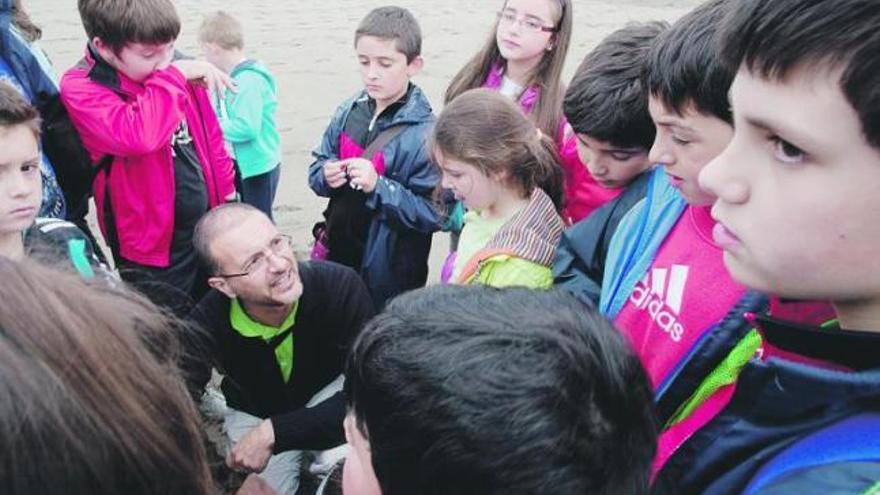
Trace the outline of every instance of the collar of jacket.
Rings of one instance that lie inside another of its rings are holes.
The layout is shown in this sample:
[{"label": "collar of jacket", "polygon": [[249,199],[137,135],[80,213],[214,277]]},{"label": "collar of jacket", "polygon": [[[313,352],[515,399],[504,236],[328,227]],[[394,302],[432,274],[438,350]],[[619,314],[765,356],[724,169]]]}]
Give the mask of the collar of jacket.
[{"label": "collar of jacket", "polygon": [[836,367],[842,367],[859,371],[874,368],[880,368],[880,332],[843,330],[835,326],[818,327],[785,321],[763,315],[756,318],[757,326],[766,342],[776,348],[812,359],[824,362]]},{"label": "collar of jacket", "polygon": [[[524,113],[529,114],[535,105],[540,94],[539,86],[533,85],[523,90],[517,99],[519,104]],[[504,67],[500,62],[496,62],[492,67],[483,85],[486,88],[497,90],[501,87],[504,75]]]},{"label": "collar of jacket", "polygon": [[554,261],[557,247],[564,225],[548,195],[537,187],[532,193],[528,204],[507,221],[483,249],[477,252],[467,263],[459,277],[460,282],[470,279],[483,261],[498,255],[510,255],[545,266],[550,267]]},{"label": "collar of jacket", "polygon": [[[433,120],[432,108],[427,98],[418,86],[410,82],[407,91],[403,97],[388,107],[376,122],[380,124],[380,131],[386,128],[394,125],[405,124],[412,125],[429,122]],[[349,113],[356,105],[363,104],[369,104],[373,109],[375,104],[364,89],[354,100],[349,108]],[[390,120],[383,117],[392,109],[397,109],[393,111],[393,116]]]}]

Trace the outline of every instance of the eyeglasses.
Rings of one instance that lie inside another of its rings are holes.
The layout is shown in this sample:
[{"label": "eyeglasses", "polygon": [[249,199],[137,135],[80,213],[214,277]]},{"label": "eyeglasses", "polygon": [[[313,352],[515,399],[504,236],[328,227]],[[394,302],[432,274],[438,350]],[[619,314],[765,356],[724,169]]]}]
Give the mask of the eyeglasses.
[{"label": "eyeglasses", "polygon": [[292,239],[289,235],[280,234],[269,242],[269,244],[259,252],[250,257],[245,263],[239,273],[225,274],[216,274],[215,276],[223,278],[235,278],[248,276],[252,273],[265,269],[268,265],[269,255],[282,256],[291,252],[293,244]]},{"label": "eyeglasses", "polygon": [[541,20],[533,17],[526,17],[518,19],[516,13],[510,10],[504,10],[497,13],[500,24],[509,25],[516,23],[523,29],[531,33],[547,32],[554,33],[559,30],[554,26],[547,26],[543,24]]}]

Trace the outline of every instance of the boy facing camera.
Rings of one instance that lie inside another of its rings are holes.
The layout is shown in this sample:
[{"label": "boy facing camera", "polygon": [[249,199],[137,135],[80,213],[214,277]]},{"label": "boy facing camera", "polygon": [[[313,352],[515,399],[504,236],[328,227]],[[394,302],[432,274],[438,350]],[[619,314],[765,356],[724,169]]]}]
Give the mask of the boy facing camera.
[{"label": "boy facing camera", "polygon": [[309,186],[320,196],[330,198],[324,214],[325,223],[316,226],[316,247],[312,256],[338,262],[358,271],[369,289],[377,307],[382,307],[390,297],[425,284],[428,270],[427,260],[433,232],[439,229],[441,221],[431,199],[440,177],[431,162],[424,142],[434,119],[431,107],[422,90],[410,81],[422,68],[420,27],[410,12],[400,7],[383,7],[371,11],[362,21],[355,34],[355,49],[365,88],[338,108],[313,155],[315,159],[309,169]]},{"label": "boy facing camera", "polygon": [[48,263],[77,271],[83,278],[92,278],[97,274],[106,275],[106,270],[95,255],[92,244],[82,231],[73,224],[59,219],[37,217],[42,199],[42,177],[40,171],[41,152],[40,147],[40,119],[36,108],[29,104],[15,88],[0,81],[0,256],[18,260],[28,256],[42,257]]}]

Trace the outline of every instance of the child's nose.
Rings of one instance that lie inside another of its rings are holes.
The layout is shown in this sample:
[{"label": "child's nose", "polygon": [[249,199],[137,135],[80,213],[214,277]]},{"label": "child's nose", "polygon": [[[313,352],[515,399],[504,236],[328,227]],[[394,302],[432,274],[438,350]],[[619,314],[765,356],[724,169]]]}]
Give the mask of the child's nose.
[{"label": "child's nose", "polygon": [[441,186],[445,189],[451,189],[451,184],[447,175],[443,174],[441,177]]},{"label": "child's nose", "polygon": [[23,174],[13,174],[13,176],[10,180],[9,189],[11,196],[19,198],[29,196],[32,191],[32,188],[28,180],[25,178]]},{"label": "child's nose", "polygon": [[724,202],[736,204],[747,202],[749,195],[749,188],[747,182],[741,174],[732,173],[731,167],[729,163],[728,152],[724,151],[714,159],[707,164],[700,172],[698,179],[699,185],[701,189],[714,195]]},{"label": "child's nose", "polygon": [[659,136],[658,136],[650,149],[648,157],[650,162],[653,164],[670,165],[674,163],[674,158],[671,153],[669,153],[667,148],[663,143]]}]

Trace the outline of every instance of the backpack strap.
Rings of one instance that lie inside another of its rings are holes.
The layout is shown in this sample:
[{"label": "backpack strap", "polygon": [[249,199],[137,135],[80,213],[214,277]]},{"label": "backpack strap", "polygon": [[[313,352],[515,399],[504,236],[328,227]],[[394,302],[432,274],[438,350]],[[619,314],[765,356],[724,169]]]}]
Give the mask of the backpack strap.
[{"label": "backpack strap", "polygon": [[371,161],[374,155],[385,147],[388,143],[405,130],[408,126],[408,124],[396,124],[388,127],[381,131],[377,137],[371,142],[363,152],[362,157]]},{"label": "backpack strap", "polygon": [[107,175],[104,184],[104,200],[103,204],[104,224],[106,232],[105,241],[110,249],[113,259],[118,267],[121,261],[119,250],[119,244],[117,231],[115,223],[115,217],[112,206],[110,190],[111,189],[109,177],[111,166],[114,160],[115,156],[107,153],[95,166],[94,175],[92,175],[92,181],[102,171]]},{"label": "backpack strap", "polygon": [[877,433],[880,429],[880,413],[864,413],[846,418],[795,442],[772,459],[757,473],[743,495],[752,495],[785,477],[792,475],[797,471],[839,463],[860,462],[880,462],[880,437]]}]

